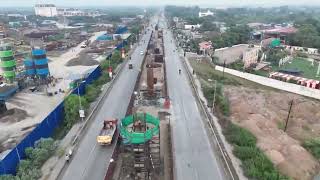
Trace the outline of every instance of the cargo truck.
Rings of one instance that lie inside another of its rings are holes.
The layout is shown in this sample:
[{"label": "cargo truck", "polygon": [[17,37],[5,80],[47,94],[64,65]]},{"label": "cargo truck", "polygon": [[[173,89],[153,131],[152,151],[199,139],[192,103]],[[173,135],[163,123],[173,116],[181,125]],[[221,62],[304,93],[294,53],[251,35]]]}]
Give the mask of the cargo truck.
[{"label": "cargo truck", "polygon": [[101,145],[107,145],[112,144],[114,137],[117,131],[117,125],[118,119],[108,119],[103,122],[103,127],[98,136],[97,137],[97,142]]}]

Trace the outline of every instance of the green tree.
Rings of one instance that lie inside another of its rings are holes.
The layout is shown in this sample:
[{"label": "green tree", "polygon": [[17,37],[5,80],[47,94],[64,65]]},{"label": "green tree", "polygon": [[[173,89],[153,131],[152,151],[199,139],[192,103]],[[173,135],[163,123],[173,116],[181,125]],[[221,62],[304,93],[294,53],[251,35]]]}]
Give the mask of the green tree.
[{"label": "green tree", "polygon": [[[64,105],[65,115],[64,122],[64,126],[68,129],[70,129],[79,119],[79,113],[80,105],[79,98],[77,95],[71,94],[73,95],[69,95],[65,100]],[[80,97],[81,103],[83,107],[82,108],[86,109],[88,108],[88,104],[87,100],[83,97]]]},{"label": "green tree", "polygon": [[201,23],[200,31],[217,31],[219,30],[216,25],[211,22],[213,21],[208,20],[204,20],[206,21],[203,21],[202,25]]},{"label": "green tree", "polygon": [[86,93],[85,97],[88,102],[90,103],[96,100],[96,99],[99,95],[101,92],[101,87],[100,85],[96,86],[94,85],[90,85],[86,87]]},{"label": "green tree", "polygon": [[269,49],[266,54],[266,61],[270,62],[274,65],[278,65],[280,60],[281,59],[285,57],[286,57],[287,53],[284,51],[280,49]]}]

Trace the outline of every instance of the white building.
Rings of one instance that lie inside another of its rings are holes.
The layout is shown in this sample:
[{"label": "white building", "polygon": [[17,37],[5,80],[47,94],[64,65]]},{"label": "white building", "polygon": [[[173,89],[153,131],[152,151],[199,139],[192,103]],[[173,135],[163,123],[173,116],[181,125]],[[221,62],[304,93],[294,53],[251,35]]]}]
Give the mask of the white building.
[{"label": "white building", "polygon": [[209,10],[206,11],[208,12],[201,12],[200,10],[199,15],[199,17],[212,16],[215,14]]},{"label": "white building", "polygon": [[85,15],[87,14],[82,11],[76,8],[59,8],[57,11],[59,16],[87,16]]},{"label": "white building", "polygon": [[36,4],[34,8],[35,10],[35,14],[39,16],[49,17],[53,17],[58,15],[56,6],[53,4]]},{"label": "white building", "polygon": [[184,25],[184,29],[187,30],[191,30],[198,29],[202,26],[199,24],[195,25]]},{"label": "white building", "polygon": [[243,52],[243,59],[244,67],[247,68],[251,66],[252,64],[256,64],[258,60],[259,52],[259,48],[250,48]]}]

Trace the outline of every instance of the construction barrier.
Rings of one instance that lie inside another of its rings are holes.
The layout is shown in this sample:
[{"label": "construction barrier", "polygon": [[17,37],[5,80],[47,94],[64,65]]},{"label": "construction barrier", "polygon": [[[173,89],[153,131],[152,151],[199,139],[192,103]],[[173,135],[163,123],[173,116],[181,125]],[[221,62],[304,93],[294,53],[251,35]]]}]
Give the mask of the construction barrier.
[{"label": "construction barrier", "polygon": [[25,149],[29,147],[32,147],[36,141],[42,138],[46,138],[50,137],[53,133],[55,129],[62,121],[64,117],[64,109],[63,102],[62,102],[39,124],[37,126],[33,131],[29,134],[15,147],[0,161],[0,175],[3,174],[15,174],[16,172],[16,168],[20,160],[26,157],[25,153]]},{"label": "construction barrier", "polygon": [[87,85],[92,83],[94,80],[98,79],[101,75],[101,69],[99,65],[97,68],[96,68],[90,73],[84,76],[84,81],[79,80],[80,82],[79,81],[79,86],[72,91],[72,94],[77,94],[84,95],[85,93],[85,89]]},{"label": "construction barrier", "polygon": [[[16,174],[16,168],[20,160],[25,158],[25,149],[29,147],[33,147],[35,142],[42,138],[47,138],[53,135],[54,131],[60,124],[63,120],[64,116],[64,102],[61,102],[41,123],[37,125],[35,129],[29,134],[15,147],[0,161],[0,175],[5,174]],[[85,76],[84,82],[79,83],[79,86],[72,91],[72,94],[78,94],[78,90],[80,95],[85,95],[85,87],[101,76],[101,70],[100,66],[96,67],[91,73]]]}]

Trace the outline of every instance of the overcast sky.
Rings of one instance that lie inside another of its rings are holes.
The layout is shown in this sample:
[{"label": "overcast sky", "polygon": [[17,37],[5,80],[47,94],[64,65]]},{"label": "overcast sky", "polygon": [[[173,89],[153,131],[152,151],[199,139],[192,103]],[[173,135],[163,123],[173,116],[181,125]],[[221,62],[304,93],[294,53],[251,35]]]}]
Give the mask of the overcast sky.
[{"label": "overcast sky", "polygon": [[249,5],[258,6],[269,6],[292,5],[307,5],[311,6],[316,5],[320,5],[320,0],[0,0],[0,6],[28,6],[30,7],[39,2],[52,3],[56,5],[61,7],[70,6],[121,6],[126,5],[133,6],[131,5],[138,6],[163,5],[169,4],[186,5],[198,5],[202,7],[208,6],[212,7],[241,6],[245,6]]}]

